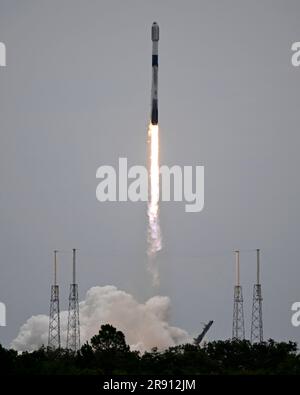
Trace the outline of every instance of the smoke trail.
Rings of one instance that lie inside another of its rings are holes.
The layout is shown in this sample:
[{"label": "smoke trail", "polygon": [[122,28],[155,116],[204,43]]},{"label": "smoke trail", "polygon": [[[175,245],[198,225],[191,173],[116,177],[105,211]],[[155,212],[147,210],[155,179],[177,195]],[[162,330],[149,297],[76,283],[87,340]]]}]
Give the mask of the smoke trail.
[{"label": "smoke trail", "polygon": [[158,125],[154,125],[150,122],[148,130],[148,159],[149,189],[148,208],[147,212],[148,216],[148,267],[153,279],[153,285],[159,285],[159,273],[157,265],[156,256],[157,252],[162,249],[162,245],[161,232],[159,220],[159,198],[160,194],[159,183],[159,130]]}]

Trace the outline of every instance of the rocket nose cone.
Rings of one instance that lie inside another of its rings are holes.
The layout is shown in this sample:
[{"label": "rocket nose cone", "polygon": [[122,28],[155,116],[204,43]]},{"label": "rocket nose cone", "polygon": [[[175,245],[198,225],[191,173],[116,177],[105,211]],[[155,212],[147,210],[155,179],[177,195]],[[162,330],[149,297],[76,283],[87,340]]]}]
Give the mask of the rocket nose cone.
[{"label": "rocket nose cone", "polygon": [[157,23],[158,22],[153,22],[152,27],[152,41],[158,41],[159,39],[159,27]]}]

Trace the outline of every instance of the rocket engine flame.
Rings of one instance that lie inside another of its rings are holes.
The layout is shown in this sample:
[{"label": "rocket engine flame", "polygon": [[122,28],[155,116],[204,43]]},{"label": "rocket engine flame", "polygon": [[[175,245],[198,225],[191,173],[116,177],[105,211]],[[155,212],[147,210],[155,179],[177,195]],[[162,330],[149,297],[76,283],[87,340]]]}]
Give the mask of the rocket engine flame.
[{"label": "rocket engine flame", "polygon": [[148,211],[147,209],[148,219],[148,245],[149,269],[153,277],[153,285],[159,285],[159,275],[157,266],[155,260],[157,252],[162,249],[162,245],[161,232],[159,220],[159,199],[160,195],[159,172],[159,130],[158,125],[154,125],[150,122],[148,130],[148,155],[149,159],[148,164],[149,184]]}]

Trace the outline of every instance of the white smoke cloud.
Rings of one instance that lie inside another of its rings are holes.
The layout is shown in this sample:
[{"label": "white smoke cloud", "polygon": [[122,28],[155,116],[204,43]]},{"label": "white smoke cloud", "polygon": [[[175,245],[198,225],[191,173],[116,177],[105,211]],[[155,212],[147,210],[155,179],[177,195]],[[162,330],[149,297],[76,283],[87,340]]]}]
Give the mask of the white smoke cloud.
[{"label": "white smoke cloud", "polygon": [[[108,323],[114,326],[125,334],[127,344],[129,344],[132,350],[138,350],[143,352],[152,348],[164,349],[179,344],[190,342],[191,339],[187,332],[179,328],[170,326],[168,322],[170,309],[170,298],[161,296],[154,296],[144,303],[138,303],[133,296],[126,292],[119,290],[114,286],[93,287],[87,292],[85,300],[79,303],[80,317],[81,345],[87,341],[98,332],[102,324]],[[47,315],[37,315],[28,319],[26,323],[21,326],[18,336],[12,342],[11,347],[19,351],[29,350],[30,351],[37,349],[42,345],[47,345],[48,339],[48,327],[49,319]],[[68,313],[64,310],[61,314],[61,342],[64,348],[66,344],[67,330],[67,319]]]}]

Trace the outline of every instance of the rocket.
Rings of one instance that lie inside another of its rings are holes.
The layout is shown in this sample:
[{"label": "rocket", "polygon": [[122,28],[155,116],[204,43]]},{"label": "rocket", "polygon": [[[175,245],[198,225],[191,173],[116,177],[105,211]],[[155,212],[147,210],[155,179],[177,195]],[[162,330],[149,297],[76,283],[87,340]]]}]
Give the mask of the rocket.
[{"label": "rocket", "polygon": [[152,77],[151,100],[151,122],[154,126],[158,124],[158,51],[159,31],[159,27],[157,23],[153,21],[151,33],[152,39]]}]

